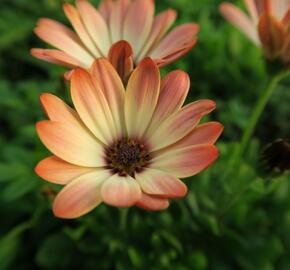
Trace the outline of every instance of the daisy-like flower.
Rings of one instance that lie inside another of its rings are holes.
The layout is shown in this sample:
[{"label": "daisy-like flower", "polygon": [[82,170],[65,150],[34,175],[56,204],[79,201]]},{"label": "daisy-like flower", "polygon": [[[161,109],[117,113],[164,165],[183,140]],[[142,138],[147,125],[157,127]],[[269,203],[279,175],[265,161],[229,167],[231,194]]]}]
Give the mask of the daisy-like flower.
[{"label": "daisy-like flower", "polygon": [[133,72],[129,79],[126,91],[120,78],[112,65],[105,59],[98,59],[93,65],[92,74],[81,68],[74,69],[71,79],[71,95],[75,110],[70,107],[57,97],[50,94],[42,94],[41,101],[49,120],[37,123],[36,128],[39,136],[43,143],[54,155],[43,160],[36,166],[36,173],[41,177],[51,182],[65,186],[56,197],[53,204],[53,211],[56,216],[63,218],[76,218],[87,213],[103,202],[116,207],[129,207],[134,205],[150,210],[159,210],[168,208],[169,199],[184,197],[187,192],[187,186],[179,179],[194,175],[206,168],[217,158],[218,152],[214,144],[224,128],[220,123],[212,122],[199,125],[201,118],[215,109],[215,103],[210,100],[200,100],[182,107],[188,92],[190,83],[188,75],[181,71],[172,71],[161,81],[158,66],[149,58],[145,58]]},{"label": "daisy-like flower", "polygon": [[32,54],[36,57],[46,61],[66,66],[70,68],[81,67],[88,70],[96,59],[102,57],[108,58],[124,79],[141,60],[148,56],[155,60],[159,66],[164,66],[176,60],[189,51],[196,44],[196,35],[199,29],[198,25],[193,23],[184,24],[172,30],[170,33],[166,34],[169,29],[176,19],[176,12],[171,9],[165,11],[154,17],[154,0],[103,0],[100,5],[98,10],[85,0],[76,0],[76,7],[68,3],[64,4],[64,11],[75,31],[56,21],[49,19],[42,18],[38,22],[35,32],[41,39],[58,49],[32,49]]},{"label": "daisy-like flower", "polygon": [[286,64],[290,64],[290,33],[289,29],[290,23],[290,0],[244,0],[246,6],[249,13],[249,16],[232,4],[228,3],[223,3],[220,7],[221,12],[225,18],[238,28],[241,31],[253,42],[258,46],[263,48],[266,57],[270,60],[280,59]]}]

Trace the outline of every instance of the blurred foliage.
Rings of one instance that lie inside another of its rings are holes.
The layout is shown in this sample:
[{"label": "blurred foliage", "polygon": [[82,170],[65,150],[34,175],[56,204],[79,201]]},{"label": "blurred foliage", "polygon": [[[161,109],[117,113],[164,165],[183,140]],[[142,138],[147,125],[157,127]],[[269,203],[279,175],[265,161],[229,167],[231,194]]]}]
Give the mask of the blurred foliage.
[{"label": "blurred foliage", "polygon": [[255,167],[262,147],[268,142],[280,137],[289,137],[290,133],[290,82],[285,81],[278,87],[259,124],[244,159],[235,175],[229,178],[224,177],[228,161],[246,123],[251,109],[268,80],[261,52],[233,27],[224,21],[218,12],[219,0],[178,0],[156,1],[158,11],[172,6],[180,12],[177,22],[197,21],[201,26],[198,45],[186,56],[163,72],[178,68],[186,71],[191,75],[192,85],[189,100],[208,98],[216,100],[218,107],[212,118],[225,124],[225,132],[219,143],[220,157],[213,167],[187,181],[190,192],[185,199],[173,202],[168,210],[160,213],[151,213],[135,208],[128,211],[116,209],[102,205],[85,217],[71,221],[55,219],[50,211],[51,199],[48,190],[58,188],[43,181],[35,175],[33,169],[37,161],[48,155],[35,134],[34,123],[44,117],[38,101],[40,93],[48,91],[69,100],[67,88],[61,76],[64,69],[32,58],[29,53],[30,48],[46,46],[34,36],[32,29],[39,17],[49,17],[67,23],[61,9],[62,0],[0,0],[0,147],[0,216],[0,270],[60,269],[101,269],[156,269],[193,270],[213,269],[217,270],[240,269],[253,270],[290,269],[290,180],[288,174],[276,179],[258,176]]}]

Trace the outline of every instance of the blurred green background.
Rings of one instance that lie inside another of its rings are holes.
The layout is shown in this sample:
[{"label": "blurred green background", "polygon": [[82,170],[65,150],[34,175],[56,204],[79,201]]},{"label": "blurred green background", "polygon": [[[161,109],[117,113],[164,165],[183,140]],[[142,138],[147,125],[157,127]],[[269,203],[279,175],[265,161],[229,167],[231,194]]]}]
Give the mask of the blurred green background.
[{"label": "blurred green background", "polygon": [[[76,220],[61,220],[54,217],[51,211],[51,198],[56,187],[35,176],[33,169],[37,162],[49,154],[37,138],[34,127],[35,122],[45,118],[39,103],[39,95],[43,92],[52,92],[69,101],[67,87],[61,75],[65,69],[37,60],[30,56],[29,50],[33,47],[46,47],[44,43],[37,39],[32,30],[39,17],[49,17],[67,23],[61,8],[62,0],[0,0],[0,220],[0,270],[59,269],[106,270],[151,269],[195,270],[212,269],[217,270],[240,269],[252,270],[290,269],[290,178],[288,174],[274,179],[259,176],[256,171],[257,163],[262,147],[277,138],[290,138],[290,80],[282,82],[276,90],[259,123],[245,157],[234,177],[227,179],[223,176],[227,166],[227,162],[246,124],[250,112],[260,94],[264,90],[268,80],[261,52],[222,18],[218,11],[219,0],[179,0],[155,1],[158,11],[171,7],[177,9],[179,14],[177,24],[190,21],[198,22],[201,26],[198,45],[186,56],[162,72],[178,68],[185,70],[190,74],[192,84],[189,101],[203,98],[216,99],[218,106],[210,119],[222,122],[225,126],[225,131],[219,142],[220,158],[210,169],[186,181],[190,191],[185,200],[173,201],[167,212],[151,213],[135,208],[125,211],[102,205],[86,216]],[[241,4],[242,0],[232,2]]]}]

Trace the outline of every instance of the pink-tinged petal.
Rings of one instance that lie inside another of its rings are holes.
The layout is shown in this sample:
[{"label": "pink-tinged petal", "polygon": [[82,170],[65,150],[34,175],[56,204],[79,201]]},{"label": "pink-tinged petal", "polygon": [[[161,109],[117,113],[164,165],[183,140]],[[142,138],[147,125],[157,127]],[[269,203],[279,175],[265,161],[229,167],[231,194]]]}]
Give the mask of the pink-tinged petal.
[{"label": "pink-tinged petal", "polygon": [[190,47],[190,48],[195,44],[196,40],[196,36],[199,30],[199,26],[197,24],[193,23],[187,23],[189,24],[184,24],[175,28],[168,34],[165,37],[156,48],[154,48],[150,54],[149,54],[151,58],[155,59],[159,59],[168,58],[169,55],[173,55],[180,51]]},{"label": "pink-tinged petal", "polygon": [[37,175],[46,180],[50,182],[63,185],[67,184],[74,179],[86,173],[88,173],[96,170],[96,168],[84,167],[74,165],[66,162],[59,158],[55,156],[52,156],[47,158],[40,161],[35,168],[35,171]]},{"label": "pink-tinged petal", "polygon": [[128,207],[133,206],[136,202],[140,200],[141,196],[141,190],[139,185],[136,180],[129,176],[120,176],[116,174],[105,181],[101,189],[101,194],[103,201],[107,204],[118,207]]},{"label": "pink-tinged petal", "polygon": [[82,64],[75,59],[69,56],[65,53],[61,51],[55,50],[47,49],[33,48],[35,49],[31,49],[31,55],[32,55],[37,58],[44,61],[60,65],[70,68],[73,68],[77,66],[81,66]]},{"label": "pink-tinged petal", "polygon": [[44,145],[54,154],[64,160],[75,165],[90,167],[100,167],[105,165],[104,150],[100,143],[91,136],[89,132],[72,123],[57,122],[49,121],[41,121],[36,124],[36,129],[39,136]]},{"label": "pink-tinged petal", "polygon": [[93,61],[93,56],[84,48],[76,34],[69,29],[65,26],[55,21],[47,19],[40,19],[38,22],[38,26],[34,29],[37,36],[46,42],[55,47],[65,52],[69,56],[74,58],[82,64],[82,66],[89,67]]},{"label": "pink-tinged petal", "polygon": [[125,41],[120,41],[114,44],[113,44],[109,52],[108,57],[109,60],[116,70],[124,83],[128,81],[127,80],[129,76],[132,72],[134,67],[133,58],[133,51],[130,45],[130,44]]},{"label": "pink-tinged petal", "polygon": [[123,35],[123,39],[127,41],[133,46],[134,56],[137,56],[144,45],[150,33],[153,21],[154,11],[154,4],[153,0],[134,0],[130,6],[126,14],[126,17],[124,23]]},{"label": "pink-tinged petal", "polygon": [[77,9],[73,6],[71,4],[65,3],[63,6],[66,16],[69,20],[79,37],[84,45],[90,52],[94,57],[100,57],[101,55],[92,40],[84,25],[79,13]]},{"label": "pink-tinged petal", "polygon": [[109,21],[111,12],[113,5],[113,0],[102,0],[99,6],[99,9],[100,13],[106,22],[108,25],[109,23]]},{"label": "pink-tinged petal", "polygon": [[91,38],[94,42],[100,52],[101,52],[102,56],[106,56],[109,50],[111,42],[110,37],[109,30],[105,20],[104,19],[97,9],[94,8],[88,1],[84,0],[78,0],[76,3],[84,24]]},{"label": "pink-tinged petal", "polygon": [[200,100],[189,104],[162,122],[157,129],[153,127],[148,130],[146,134],[151,148],[153,152],[167,146],[176,142],[185,136],[195,128],[199,122],[202,117],[210,112],[215,109],[215,102],[208,100]]},{"label": "pink-tinged petal", "polygon": [[188,74],[182,71],[177,70],[170,73],[162,80],[161,85],[160,93],[157,105],[150,126],[152,129],[156,129],[160,124],[163,120],[180,109],[184,102],[189,90],[190,84],[190,80]]},{"label": "pink-tinged petal", "polygon": [[156,106],[160,90],[160,75],[159,70],[155,63],[148,57],[141,62],[132,74],[128,82],[125,100],[125,117],[127,129],[129,136],[141,137],[144,133],[151,120],[153,114]]},{"label": "pink-tinged petal", "polygon": [[129,6],[130,6],[130,0],[119,0],[114,2],[111,11],[109,26],[110,26],[110,33],[111,35],[112,43],[114,43],[123,39],[123,30],[125,15]]},{"label": "pink-tinged petal", "polygon": [[174,144],[173,144],[166,148],[161,150],[163,152],[169,151],[176,149],[184,148],[190,146],[205,144],[214,144],[220,136],[223,130],[223,125],[218,122],[207,122],[209,123],[202,124],[198,126],[186,136],[179,141]]},{"label": "pink-tinged petal", "polygon": [[137,57],[137,62],[141,61],[154,47],[162,38],[174,22],[176,18],[176,11],[171,9],[170,9],[161,13],[155,18],[153,23],[151,32],[146,42],[144,47],[141,51],[139,55]]},{"label": "pink-tinged petal", "polygon": [[278,0],[280,1],[275,0],[271,0],[271,4],[272,8],[274,14],[277,18],[282,19],[288,10],[289,9],[290,1],[288,0]]},{"label": "pink-tinged petal", "polygon": [[125,90],[122,82],[114,67],[110,64],[108,60],[104,59],[97,59],[94,63],[91,69],[92,76],[95,78],[106,99],[112,115],[114,120],[114,124],[117,131],[118,135],[124,134],[125,129],[124,110]]},{"label": "pink-tinged petal", "polygon": [[260,42],[258,36],[256,28],[256,26],[252,20],[242,11],[240,9],[229,3],[222,3],[220,7],[220,11],[225,18],[232,24],[235,26],[249,38],[252,42],[258,46],[260,46]]},{"label": "pink-tinged petal", "polygon": [[117,133],[113,118],[107,101],[105,96],[99,85],[93,77],[86,71],[82,69],[76,69],[73,73],[71,79],[71,94],[74,105],[76,109],[82,120],[85,124],[97,138],[105,144],[109,143],[115,140],[117,136]]},{"label": "pink-tinged petal", "polygon": [[146,168],[143,172],[135,174],[135,178],[141,187],[142,191],[147,194],[157,196],[163,198],[177,198],[184,197],[187,192],[187,188],[185,184],[181,181],[175,177],[166,173],[167,172],[161,171],[156,169]]},{"label": "pink-tinged petal", "polygon": [[87,213],[92,210],[100,204],[102,200],[100,193],[100,189],[102,184],[110,175],[109,171],[101,170],[100,170],[83,175],[74,180],[62,189],[55,199],[53,206],[53,212],[56,217],[69,219],[73,218],[77,218]]},{"label": "pink-tinged petal", "polygon": [[167,151],[159,155],[152,160],[151,167],[157,169],[164,171],[175,176],[179,178],[183,178],[195,175],[200,172],[206,168],[215,161],[218,155],[218,151],[216,147],[212,145],[198,145],[175,150],[171,151]]},{"label": "pink-tinged petal", "polygon": [[[257,1],[254,0],[244,0],[246,6],[250,14],[251,18],[255,24],[257,24],[259,16],[257,6],[255,2]],[[260,0],[258,1],[262,2]]]},{"label": "pink-tinged petal", "polygon": [[167,209],[169,206],[169,201],[166,199],[164,199],[148,195],[149,194],[142,193],[141,198],[135,205],[146,210],[151,211],[158,211]]}]

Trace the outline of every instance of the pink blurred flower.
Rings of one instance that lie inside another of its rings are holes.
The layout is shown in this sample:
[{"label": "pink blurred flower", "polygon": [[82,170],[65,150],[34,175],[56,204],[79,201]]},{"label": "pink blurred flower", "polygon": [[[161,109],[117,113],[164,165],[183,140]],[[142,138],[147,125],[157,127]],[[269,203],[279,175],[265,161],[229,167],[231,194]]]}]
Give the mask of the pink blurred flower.
[{"label": "pink blurred flower", "polygon": [[125,74],[127,76],[132,71],[133,65],[136,65],[147,56],[151,57],[160,67],[169,64],[188,52],[196,44],[196,38],[199,28],[197,24],[193,23],[184,24],[173,29],[170,33],[166,34],[176,18],[176,12],[171,9],[164,11],[154,18],[154,0],[103,0],[98,9],[94,8],[87,0],[76,0],[76,7],[68,3],[64,4],[64,11],[75,31],[54,20],[42,18],[38,22],[35,32],[41,39],[58,49],[32,49],[32,55],[43,60],[65,66],[70,68],[81,67],[85,69],[89,69],[96,58],[105,57],[110,59],[112,63],[121,75]]},{"label": "pink blurred flower", "polygon": [[229,3],[223,3],[220,7],[221,12],[225,17],[229,21],[241,31],[255,44],[262,47],[267,58],[270,60],[281,59],[284,63],[289,64],[290,60],[290,34],[289,30],[290,24],[290,0],[244,0],[246,6],[249,14],[246,14],[238,8]]},{"label": "pink blurred flower", "polygon": [[184,197],[187,192],[187,186],[179,179],[194,175],[208,167],[218,157],[218,151],[214,144],[224,128],[220,123],[212,122],[199,125],[201,118],[215,109],[215,103],[210,100],[200,100],[182,107],[190,86],[188,75],[181,71],[172,71],[162,81],[156,63],[147,57],[138,66],[129,78],[126,92],[120,78],[111,64],[105,59],[96,60],[90,73],[80,68],[75,69],[71,78],[71,95],[76,111],[52,94],[41,95],[41,102],[49,120],[37,123],[36,128],[39,136],[43,143],[54,155],[43,160],[38,164],[35,170],[39,176],[53,183],[65,185],[54,201],[53,210],[55,215],[62,218],[76,218],[87,213],[103,202],[116,207],[129,207],[134,205],[149,210],[162,210],[168,207],[169,199]]}]

